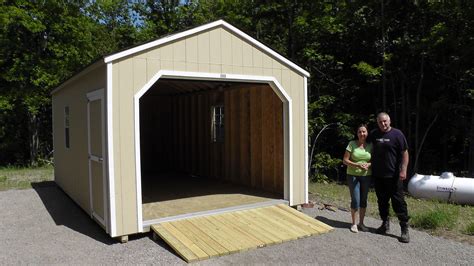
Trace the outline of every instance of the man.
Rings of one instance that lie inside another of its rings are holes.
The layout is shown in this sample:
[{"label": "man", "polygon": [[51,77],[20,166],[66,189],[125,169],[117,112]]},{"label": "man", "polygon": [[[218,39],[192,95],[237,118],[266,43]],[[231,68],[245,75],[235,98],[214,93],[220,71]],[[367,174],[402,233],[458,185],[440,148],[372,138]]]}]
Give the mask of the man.
[{"label": "man", "polygon": [[403,190],[403,181],[407,176],[407,168],[409,160],[408,147],[406,139],[401,131],[390,126],[391,122],[388,113],[382,112],[377,115],[377,122],[379,129],[372,130],[370,138],[373,144],[372,163],[372,174],[375,184],[375,189],[378,201],[379,214],[383,222],[376,232],[380,234],[385,234],[390,230],[389,217],[389,202],[391,199],[392,207],[398,217],[401,229],[401,233],[400,242],[408,243],[410,241],[408,229],[408,222],[409,218]]}]

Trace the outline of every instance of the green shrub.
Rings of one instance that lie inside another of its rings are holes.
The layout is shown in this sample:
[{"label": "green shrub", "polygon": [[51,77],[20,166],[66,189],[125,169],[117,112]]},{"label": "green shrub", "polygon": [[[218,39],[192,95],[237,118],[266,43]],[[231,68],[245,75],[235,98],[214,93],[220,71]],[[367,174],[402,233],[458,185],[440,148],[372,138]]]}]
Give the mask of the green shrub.
[{"label": "green shrub", "polygon": [[0,182],[5,182],[7,180],[7,176],[1,175],[0,178]]},{"label": "green shrub", "polygon": [[466,234],[470,235],[474,235],[474,222],[471,222],[467,227],[465,231],[466,233]]},{"label": "green shrub", "polygon": [[329,177],[322,173],[313,173],[311,177],[311,181],[319,183],[323,183],[327,184],[330,180],[329,181]]},{"label": "green shrub", "polygon": [[449,229],[453,227],[457,219],[459,214],[459,210],[453,206],[451,209],[447,208],[437,208],[433,210],[416,214],[412,218],[411,222],[412,226],[421,228],[426,229],[432,230],[440,228],[445,228]]},{"label": "green shrub", "polygon": [[[329,172],[334,174],[338,172],[338,168],[342,164],[342,160],[338,158],[334,158],[326,152],[320,152],[315,155],[313,159],[312,168],[313,169],[311,176],[311,181],[322,183],[326,183],[331,180]],[[333,178],[336,180],[338,178]]]}]

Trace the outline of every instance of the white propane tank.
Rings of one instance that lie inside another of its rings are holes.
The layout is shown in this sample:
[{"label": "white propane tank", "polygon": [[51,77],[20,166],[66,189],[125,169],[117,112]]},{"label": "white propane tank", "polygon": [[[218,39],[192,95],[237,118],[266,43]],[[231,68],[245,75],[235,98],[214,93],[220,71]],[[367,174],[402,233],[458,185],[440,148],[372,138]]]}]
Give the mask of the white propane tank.
[{"label": "white propane tank", "polygon": [[437,199],[439,200],[453,202],[461,204],[467,204],[474,205],[474,178],[456,177],[450,172],[444,172],[439,176],[415,174],[410,180],[408,184],[408,190],[411,195],[418,198]]}]

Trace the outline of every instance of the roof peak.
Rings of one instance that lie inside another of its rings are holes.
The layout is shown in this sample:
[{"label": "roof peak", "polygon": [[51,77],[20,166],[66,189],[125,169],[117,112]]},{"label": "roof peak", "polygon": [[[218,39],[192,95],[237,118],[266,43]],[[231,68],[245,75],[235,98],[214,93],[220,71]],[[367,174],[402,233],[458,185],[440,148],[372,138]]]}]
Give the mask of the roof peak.
[{"label": "roof peak", "polygon": [[147,43],[122,51],[104,57],[104,63],[110,63],[114,61],[122,58],[148,49],[184,38],[188,36],[214,28],[221,26],[225,28],[245,40],[248,41],[266,52],[279,60],[294,70],[302,74],[307,77],[311,76],[308,72],[291,61],[249,35],[227,22],[220,18],[219,20],[209,23],[181,32],[174,34],[169,35]]}]

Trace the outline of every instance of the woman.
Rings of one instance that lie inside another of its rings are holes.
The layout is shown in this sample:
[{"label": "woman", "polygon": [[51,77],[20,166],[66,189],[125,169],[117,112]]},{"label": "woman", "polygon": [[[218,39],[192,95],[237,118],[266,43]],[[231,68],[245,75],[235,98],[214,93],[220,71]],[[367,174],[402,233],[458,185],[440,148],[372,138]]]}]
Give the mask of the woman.
[{"label": "woman", "polygon": [[[344,155],[343,162],[347,167],[347,181],[349,186],[351,197],[351,212],[352,224],[350,230],[356,234],[358,231],[358,227],[362,232],[367,232],[368,230],[364,224],[364,220],[367,204],[367,198],[370,181],[371,170],[370,169],[370,165],[372,146],[371,144],[366,142],[368,134],[368,127],[364,124],[360,124],[357,129],[357,140],[350,141],[347,147]],[[356,224],[356,216],[359,212],[359,225]]]}]

